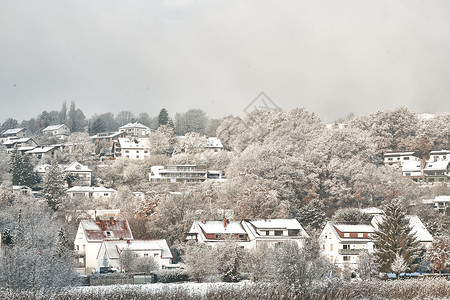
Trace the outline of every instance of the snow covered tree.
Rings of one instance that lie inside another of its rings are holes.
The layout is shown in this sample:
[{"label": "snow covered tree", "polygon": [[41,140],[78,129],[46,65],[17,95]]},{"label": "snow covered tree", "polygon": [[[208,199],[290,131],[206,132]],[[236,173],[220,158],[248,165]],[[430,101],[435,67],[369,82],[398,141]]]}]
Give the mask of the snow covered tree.
[{"label": "snow covered tree", "polygon": [[58,233],[57,237],[56,237],[53,251],[56,259],[61,259],[65,257],[67,255],[71,253],[70,249],[69,248],[69,242],[64,231],[62,227],[60,227]]},{"label": "snow covered tree", "polygon": [[440,273],[447,268],[450,268],[450,239],[446,237],[436,237],[433,241],[432,248],[427,249],[426,253],[425,258],[430,264],[431,269]]},{"label": "snow covered tree", "polygon": [[323,228],[325,224],[326,216],[325,212],[323,210],[323,206],[320,200],[314,199],[307,205],[301,208],[297,217],[298,221],[304,226],[310,230],[319,230]]},{"label": "snow covered tree", "polygon": [[189,132],[188,134],[187,132],[182,142],[182,149],[185,153],[190,154],[197,154],[205,151],[205,147],[207,143],[207,138],[204,136],[198,133],[194,132]]},{"label": "snow covered tree", "polygon": [[91,140],[88,133],[84,132],[74,132],[69,135],[68,142],[72,144],[72,150],[69,154],[70,160],[79,162],[83,164],[89,163],[91,161],[93,153],[95,153],[95,144]]},{"label": "snow covered tree", "polygon": [[24,155],[19,152],[15,152],[12,157],[11,161],[12,181],[13,185],[24,185],[30,187],[32,187],[40,181],[40,178],[35,171],[30,159],[29,155]]},{"label": "snow covered tree", "polygon": [[58,210],[58,209],[64,198],[66,198],[66,191],[63,173],[62,172],[56,160],[53,160],[45,177],[43,187],[42,193],[48,204],[54,211]]},{"label": "snow covered tree", "polygon": [[167,110],[164,108],[162,108],[158,116],[158,127],[162,125],[167,125],[169,120],[169,116]]},{"label": "snow covered tree", "polygon": [[343,208],[345,209],[340,209],[336,211],[332,218],[333,220],[343,222],[355,222],[359,223],[364,222],[370,222],[371,218],[372,218],[370,215],[363,212],[359,209],[355,208]]},{"label": "snow covered tree", "polygon": [[384,272],[388,272],[392,270],[392,266],[397,254],[402,256],[408,268],[412,271],[414,271],[418,264],[417,260],[423,251],[415,234],[410,227],[409,221],[406,217],[405,213],[398,201],[394,201],[386,206],[384,210],[385,214],[382,222],[378,224],[378,228],[375,232],[373,240],[376,247],[375,255],[376,259],[376,263],[380,265],[380,271]]},{"label": "snow covered tree", "polygon": [[373,254],[366,252],[368,251],[364,251],[359,254],[357,261],[358,265],[358,271],[361,279],[364,280],[370,280],[374,275],[375,277],[378,273],[378,267],[376,263],[375,262],[375,258]]},{"label": "snow covered tree", "polygon": [[85,115],[84,114],[80,108],[76,109],[75,103],[76,102],[72,101],[68,112],[67,125],[72,133],[85,131],[86,124],[87,124]]},{"label": "snow covered tree", "polygon": [[231,240],[217,246],[217,256],[219,261],[220,267],[220,272],[222,276],[223,281],[228,282],[236,282],[240,280],[241,275],[243,252],[239,245]]},{"label": "snow covered tree", "polygon": [[182,255],[182,259],[186,265],[186,270],[190,279],[200,282],[206,280],[211,281],[218,277],[219,272],[218,269],[219,265],[215,256],[214,251],[211,246],[204,243],[199,243],[193,242],[191,243],[187,243],[184,248],[184,255]]},{"label": "snow covered tree", "polygon": [[391,266],[392,272],[396,274],[397,279],[399,279],[400,275],[400,273],[406,271],[408,268],[408,266],[406,262],[402,256],[400,254],[396,253],[395,252],[395,256],[394,261],[393,261]]},{"label": "snow covered tree", "polygon": [[200,109],[190,109],[186,113],[180,114],[178,112],[175,116],[175,131],[177,135],[184,135],[189,132],[196,132],[201,134],[205,134],[206,127],[208,119],[205,112]]}]

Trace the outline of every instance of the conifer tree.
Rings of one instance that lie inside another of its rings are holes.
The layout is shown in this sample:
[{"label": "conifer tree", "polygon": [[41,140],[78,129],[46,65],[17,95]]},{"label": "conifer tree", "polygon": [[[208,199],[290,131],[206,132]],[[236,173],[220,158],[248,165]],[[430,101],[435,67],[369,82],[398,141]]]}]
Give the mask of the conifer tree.
[{"label": "conifer tree", "polygon": [[319,199],[314,199],[307,205],[303,207],[299,210],[299,213],[297,218],[300,223],[305,226],[309,229],[315,229],[313,230],[321,229],[324,227],[326,216],[325,212],[323,210],[323,206]]},{"label": "conifer tree", "polygon": [[35,171],[34,172],[33,166],[28,155],[24,155],[19,152],[15,152],[13,156],[11,162],[12,181],[13,185],[22,185],[26,186],[31,187],[38,183],[39,183],[39,177]]},{"label": "conifer tree", "polygon": [[44,180],[43,194],[46,199],[48,204],[52,209],[56,211],[62,202],[66,195],[65,190],[65,186],[64,177],[62,173],[56,160],[52,160],[49,170]]},{"label": "conifer tree", "polygon": [[417,266],[417,260],[423,251],[416,236],[411,227],[405,213],[398,202],[394,201],[394,202],[386,206],[383,222],[378,225],[378,230],[375,231],[374,238],[374,243],[376,247],[375,255],[376,259],[376,263],[380,266],[380,271],[384,272],[388,272],[392,270],[392,265],[396,258],[396,255],[400,255],[404,260],[409,270],[413,271]]},{"label": "conifer tree", "polygon": [[168,113],[166,109],[164,107],[160,112],[158,116],[158,127],[162,125],[167,125],[169,121]]}]

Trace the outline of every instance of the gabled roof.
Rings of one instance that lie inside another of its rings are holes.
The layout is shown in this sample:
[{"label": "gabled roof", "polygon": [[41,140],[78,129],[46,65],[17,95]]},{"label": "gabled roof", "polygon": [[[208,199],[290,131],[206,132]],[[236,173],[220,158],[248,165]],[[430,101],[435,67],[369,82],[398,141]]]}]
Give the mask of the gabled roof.
[{"label": "gabled roof", "polygon": [[386,157],[391,156],[411,156],[415,154],[417,152],[411,151],[407,152],[388,152],[384,153],[385,158]]},{"label": "gabled roof", "polygon": [[57,130],[63,127],[63,126],[67,126],[65,124],[61,124],[59,125],[52,125],[47,127],[42,130],[43,131],[50,131]]},{"label": "gabled roof", "polygon": [[26,130],[23,128],[11,128],[13,129],[9,129],[3,132],[3,134],[4,136],[9,135],[14,135],[20,132]]},{"label": "gabled roof", "polygon": [[97,133],[97,134],[90,137],[91,139],[104,138],[113,138],[118,136],[121,135],[126,134],[123,132],[106,132],[104,133]]},{"label": "gabled roof", "polygon": [[63,170],[66,172],[92,172],[88,167],[81,164],[77,162],[74,162],[72,163]]},{"label": "gabled roof", "polygon": [[206,147],[209,148],[223,148],[223,146],[219,138],[215,137],[208,137]]},{"label": "gabled roof", "polygon": [[149,130],[151,129],[149,127],[144,125],[140,123],[136,123],[138,122],[134,123],[129,123],[118,128],[121,129],[133,128],[137,128]]},{"label": "gabled roof", "polygon": [[103,245],[106,249],[107,256],[111,259],[119,259],[121,252],[128,249],[132,251],[142,251],[161,250],[161,258],[173,258],[173,257],[167,243],[163,238],[159,240],[120,240],[110,241],[108,240],[103,242]]},{"label": "gabled roof", "polygon": [[404,161],[402,167],[402,172],[419,172],[420,170],[420,162],[416,161]]},{"label": "gabled roof", "polygon": [[433,238],[420,219],[417,215],[409,215],[405,216],[409,219],[410,227],[412,228],[411,232],[415,232],[416,236],[420,242],[432,242]]},{"label": "gabled roof", "polygon": [[255,228],[263,230],[266,229],[300,229],[298,230],[304,229],[296,219],[256,219],[254,220],[250,220],[246,221],[253,225]]},{"label": "gabled roof", "polygon": [[436,202],[450,202],[450,196],[446,195],[441,195],[443,196],[436,196],[434,200]]},{"label": "gabled roof", "polygon": [[79,186],[75,186],[67,190],[67,192],[111,192],[113,193],[118,192],[115,189],[102,187],[97,187]]},{"label": "gabled roof", "polygon": [[366,224],[346,224],[336,223],[332,225],[340,231],[344,233],[372,233],[374,232],[374,228],[370,225]]},{"label": "gabled roof", "polygon": [[437,155],[450,154],[450,150],[442,149],[443,150],[438,150],[432,151],[431,150],[430,155]]},{"label": "gabled roof", "polygon": [[86,240],[89,242],[100,242],[107,239],[110,240],[117,240],[122,239],[126,240],[133,239],[133,236],[127,220],[112,220],[114,221],[106,220],[95,221],[89,220],[83,220],[79,222],[85,234]]},{"label": "gabled roof", "polygon": [[378,208],[374,207],[366,207],[368,208],[361,209],[361,212],[372,215],[381,214],[385,213],[384,212],[384,211]]},{"label": "gabled roof", "polygon": [[[254,220],[246,220],[242,221],[242,225],[249,235],[250,240],[256,239],[260,240],[289,239],[294,239],[305,238],[310,237],[301,225],[296,219],[256,219]],[[273,235],[262,235],[257,231],[267,231],[267,230],[271,231],[276,230],[299,230],[298,235],[283,235],[279,236]]]},{"label": "gabled roof", "polygon": [[432,171],[443,170],[447,170],[448,166],[450,163],[450,161],[442,160],[444,161],[428,162],[427,163],[425,169],[425,171]]},{"label": "gabled roof", "polygon": [[195,221],[191,228],[190,233],[200,233],[202,229],[206,234],[246,234],[246,232],[241,225],[240,221],[228,221],[225,227],[223,221],[205,221],[204,223],[200,221]]},{"label": "gabled roof", "polygon": [[29,154],[33,154],[46,153],[52,150],[56,149],[56,148],[52,146],[46,146],[48,147],[41,146],[43,147],[37,147],[32,150],[26,151],[25,153]]},{"label": "gabled roof", "polygon": [[23,138],[13,139],[11,139],[4,142],[3,145],[13,145],[19,143],[23,143],[27,142],[31,140],[34,141],[31,138],[27,137]]}]

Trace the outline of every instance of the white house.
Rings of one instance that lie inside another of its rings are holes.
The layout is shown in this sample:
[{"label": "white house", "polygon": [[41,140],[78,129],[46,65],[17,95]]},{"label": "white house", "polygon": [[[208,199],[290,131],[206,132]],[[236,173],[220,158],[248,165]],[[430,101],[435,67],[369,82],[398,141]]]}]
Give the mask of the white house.
[{"label": "white house", "polygon": [[433,161],[435,160],[430,160],[426,162],[423,170],[423,174],[422,174],[420,162],[404,162],[402,168],[402,174],[406,177],[410,177],[413,181],[421,183],[437,183],[448,182],[450,175],[450,161],[446,160],[441,160]]},{"label": "white house", "polygon": [[251,247],[253,248],[257,247],[259,243],[268,243],[273,245],[277,245],[287,241],[295,241],[300,247],[304,247],[304,242],[309,236],[299,222],[295,219],[255,219],[253,220],[244,220],[241,222],[243,229],[247,232]]},{"label": "white house", "polygon": [[80,185],[83,186],[90,186],[91,182],[92,170],[85,166],[77,162],[73,162],[68,166],[64,169],[64,172],[68,174],[72,174],[76,178],[75,182]]},{"label": "white house", "polygon": [[13,129],[9,129],[3,132],[1,138],[2,141],[12,139],[19,138],[23,138],[27,136],[27,130],[24,128],[11,128]]},{"label": "white house", "polygon": [[214,170],[207,170],[205,166],[191,165],[169,165],[167,166],[152,166],[150,175],[149,173],[149,178],[150,182],[191,183],[197,182],[212,181],[216,181],[220,182],[226,179],[224,171]]},{"label": "white house", "polygon": [[384,155],[384,164],[387,165],[395,165],[400,167],[401,166],[406,162],[419,162],[420,160],[417,153],[413,151],[409,151],[411,152],[386,152]]},{"label": "white house", "polygon": [[208,137],[207,139],[207,143],[205,147],[209,150],[215,152],[219,152],[223,150],[223,146],[220,139],[216,137]]},{"label": "white house", "polygon": [[127,220],[115,220],[113,217],[108,220],[100,220],[98,217],[97,220],[81,220],[75,238],[74,245],[78,261],[78,268],[86,274],[91,273],[92,269],[98,267],[98,254],[103,241],[108,240],[133,240],[133,236]]},{"label": "white house", "polygon": [[48,159],[54,159],[57,154],[61,153],[56,147],[52,146],[38,146],[40,147],[35,147],[35,148],[31,150],[25,151],[26,154],[29,154],[39,159],[45,158]]},{"label": "white house", "polygon": [[350,268],[357,268],[358,257],[363,251],[367,251],[372,254],[374,250],[373,246],[372,237],[375,229],[369,224],[352,224],[328,221],[320,235],[320,239],[322,243],[322,248],[324,253],[329,260],[337,266],[343,268],[345,264],[348,264]]},{"label": "white house", "polygon": [[202,243],[206,243],[213,245],[226,241],[238,242],[240,246],[250,249],[256,248],[259,244],[264,243],[275,246],[287,241],[295,241],[301,248],[304,244],[305,239],[309,237],[307,233],[296,219],[260,219],[237,221],[232,221],[225,219],[222,221],[194,221],[189,232],[185,234],[187,240],[193,240]]},{"label": "white house", "polygon": [[98,267],[102,266],[115,268],[120,271],[126,271],[121,264],[120,259],[123,251],[131,251],[134,257],[152,258],[158,264],[160,269],[172,264],[173,257],[165,239],[155,240],[131,240],[106,240],[102,243],[97,256],[97,263]]},{"label": "white house", "polygon": [[427,204],[432,205],[441,213],[445,214],[446,212],[447,207],[449,207],[450,205],[450,196],[446,196],[445,195],[441,196],[437,196],[433,199],[426,199],[422,200],[424,204]]},{"label": "white house", "polygon": [[11,153],[17,150],[23,152],[25,152],[34,149],[38,144],[31,138],[27,137],[23,137],[21,138],[12,138],[8,139],[3,142],[3,146],[5,146],[7,153]]},{"label": "white house", "polygon": [[125,132],[127,136],[132,137],[147,137],[147,135],[152,131],[149,127],[139,123],[129,123],[120,127],[119,128],[119,132]]},{"label": "white house", "polygon": [[123,157],[131,159],[144,159],[150,156],[150,143],[148,138],[119,138],[114,144],[114,148],[113,152],[115,157]]},{"label": "white house", "polygon": [[430,154],[430,160],[433,161],[443,160],[450,161],[450,151],[448,150],[442,149],[444,150],[435,151],[431,151]]},{"label": "white house", "polygon": [[61,125],[52,125],[45,128],[42,131],[44,135],[45,136],[50,137],[52,136],[57,138],[58,139],[62,140],[66,140],[68,137],[70,133],[70,129],[64,124],[59,124]]},{"label": "white house", "polygon": [[117,192],[115,189],[102,187],[97,187],[79,186],[75,186],[71,188],[70,188],[66,191],[69,196],[73,198],[74,197],[84,197],[89,199],[92,198],[96,199],[104,197],[113,197]]}]

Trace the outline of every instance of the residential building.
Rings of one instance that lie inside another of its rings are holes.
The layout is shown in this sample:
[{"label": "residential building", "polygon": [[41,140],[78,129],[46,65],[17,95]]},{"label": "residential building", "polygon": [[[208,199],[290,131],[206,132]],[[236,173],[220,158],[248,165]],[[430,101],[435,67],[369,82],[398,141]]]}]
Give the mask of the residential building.
[{"label": "residential building", "polygon": [[96,135],[92,136],[91,135],[91,139],[95,144],[97,149],[102,153],[108,154],[112,154],[113,153],[114,141],[118,142],[118,138],[125,138],[126,136],[126,132],[106,132],[104,133],[97,133]]},{"label": "residential building", "polygon": [[79,186],[75,186],[70,188],[66,191],[69,196],[73,198],[74,197],[84,197],[88,199],[109,198],[114,196],[117,192],[115,189],[102,187],[97,187]]},{"label": "residential building", "polygon": [[139,123],[129,123],[120,127],[119,128],[119,132],[124,132],[129,137],[133,137],[140,138],[147,137],[147,135],[152,131],[149,127]]},{"label": "residential building", "polygon": [[114,157],[119,158],[117,157],[122,157],[132,159],[144,159],[150,156],[150,144],[148,138],[118,138],[118,140],[114,142]]},{"label": "residential building", "polygon": [[80,186],[90,186],[91,184],[92,170],[85,166],[77,162],[73,162],[68,166],[64,169],[64,173],[68,174],[72,174],[74,178],[73,183],[75,183]]},{"label": "residential building", "polygon": [[384,164],[387,165],[394,165],[400,167],[402,166],[404,162],[419,162],[420,160],[419,156],[418,156],[417,152],[411,151],[407,152],[388,152],[384,153]]},{"label": "residential building", "polygon": [[22,137],[24,138],[12,138],[8,139],[3,142],[3,146],[5,146],[7,153],[11,153],[17,151],[25,152],[33,149],[37,147],[38,145],[32,138],[26,137]]},{"label": "residential building", "polygon": [[450,161],[450,151],[445,149],[437,151],[431,151],[430,154],[430,161],[434,161],[435,162],[440,160],[445,161]]},{"label": "residential building", "polygon": [[16,185],[12,186],[12,190],[13,194],[18,195],[27,196],[31,196],[32,194],[32,189],[30,187],[24,186],[14,186]]},{"label": "residential building", "polygon": [[194,221],[189,232],[185,234],[187,240],[193,240],[202,243],[208,243],[212,245],[226,241],[231,241],[239,243],[239,245],[245,248],[252,249],[263,243],[273,246],[276,246],[284,242],[291,241],[295,241],[301,248],[304,244],[305,239],[309,237],[307,233],[296,219],[248,219],[240,221],[232,221],[225,219],[222,221]]},{"label": "residential building", "polygon": [[422,200],[424,204],[426,204],[433,205],[440,213],[444,214],[446,213],[446,209],[450,206],[450,196],[446,195],[442,195],[444,196],[437,196],[433,199],[426,199]]},{"label": "residential building", "polygon": [[287,241],[295,241],[300,247],[304,247],[304,242],[309,236],[299,222],[295,219],[253,219],[251,220],[244,220],[241,222],[243,229],[247,232],[251,247],[254,248],[263,243],[267,243],[275,246]]},{"label": "residential building", "polygon": [[11,128],[13,129],[9,129],[3,132],[1,136],[1,140],[2,142],[6,140],[13,139],[15,139],[27,137],[27,130],[24,128]]},{"label": "residential building", "polygon": [[207,143],[205,147],[209,150],[215,152],[219,152],[223,150],[223,146],[220,139],[216,137],[208,137],[207,139]]},{"label": "residential building", "polygon": [[431,183],[429,184],[437,183],[448,182],[450,175],[450,161],[444,160],[432,161],[430,160],[426,162],[422,174],[421,166],[421,162],[404,162],[402,168],[402,174],[406,177],[410,177],[414,181],[420,183]]},{"label": "residential building", "polygon": [[98,254],[103,241],[108,240],[133,240],[133,236],[127,220],[117,220],[112,217],[108,220],[101,220],[97,216],[97,220],[81,220],[75,238],[74,245],[77,256],[78,266],[78,270],[86,274],[91,273],[92,269],[98,267]]},{"label": "residential building", "polygon": [[129,239],[127,240],[104,240],[99,250],[97,257],[97,263],[98,267],[102,266],[115,268],[121,272],[126,271],[120,259],[124,251],[130,251],[135,258],[151,258],[158,264],[160,269],[162,269],[172,264],[173,257],[165,239],[155,240],[137,240]]},{"label": "residential building", "polygon": [[42,130],[44,136],[49,137],[54,137],[61,140],[66,140],[70,134],[70,130],[65,124],[62,124],[58,125],[52,125],[47,127]]},{"label": "residential building", "polygon": [[150,175],[149,173],[149,178],[150,182],[156,182],[179,183],[188,183],[203,182],[207,180],[216,181],[222,181],[226,179],[224,171],[214,170],[207,170],[205,166],[191,165],[169,165],[167,166],[152,166]]},{"label": "residential building", "polygon": [[43,159],[41,158],[47,159],[51,159],[55,158],[56,155],[61,153],[56,147],[52,146],[38,146],[40,147],[35,147],[35,148],[31,150],[25,151],[26,154],[29,154],[39,159]]},{"label": "residential building", "polygon": [[329,220],[320,234],[320,239],[322,243],[322,248],[325,255],[332,263],[339,267],[343,268],[345,264],[348,264],[350,268],[356,269],[357,267],[358,256],[365,251],[373,254],[374,248],[372,238],[375,229],[370,224],[333,222]]}]

